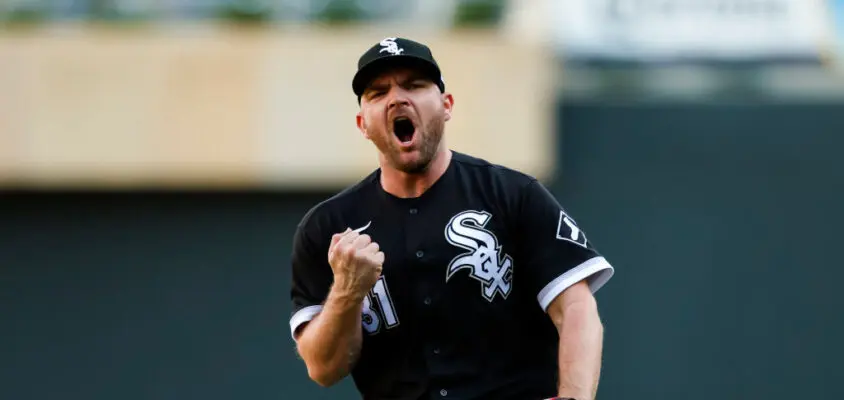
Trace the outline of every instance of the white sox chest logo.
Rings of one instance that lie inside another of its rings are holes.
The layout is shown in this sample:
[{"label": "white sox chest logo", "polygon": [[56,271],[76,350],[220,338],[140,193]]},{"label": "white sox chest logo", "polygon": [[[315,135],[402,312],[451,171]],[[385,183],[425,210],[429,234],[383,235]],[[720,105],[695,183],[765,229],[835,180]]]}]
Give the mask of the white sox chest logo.
[{"label": "white sox chest logo", "polygon": [[493,233],[485,228],[493,215],[485,211],[474,211],[468,210],[455,215],[446,226],[445,238],[451,244],[469,251],[457,256],[450,263],[447,270],[446,283],[457,272],[463,269],[469,269],[470,277],[482,282],[482,294],[488,301],[492,302],[496,294],[500,294],[505,300],[511,291],[513,259],[508,255],[501,255],[501,246]]}]

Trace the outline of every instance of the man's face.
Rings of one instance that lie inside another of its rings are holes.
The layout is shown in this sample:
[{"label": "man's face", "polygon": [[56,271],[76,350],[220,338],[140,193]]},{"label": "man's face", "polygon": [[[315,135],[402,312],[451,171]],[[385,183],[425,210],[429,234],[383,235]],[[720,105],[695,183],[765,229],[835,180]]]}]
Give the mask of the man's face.
[{"label": "man's face", "polygon": [[374,79],[361,97],[361,106],[357,118],[357,125],[366,138],[373,142],[386,162],[392,167],[407,173],[419,173],[425,171],[441,145],[445,122],[450,119],[453,103],[452,95],[441,93],[438,87],[428,78],[413,69],[403,68],[388,69]]}]

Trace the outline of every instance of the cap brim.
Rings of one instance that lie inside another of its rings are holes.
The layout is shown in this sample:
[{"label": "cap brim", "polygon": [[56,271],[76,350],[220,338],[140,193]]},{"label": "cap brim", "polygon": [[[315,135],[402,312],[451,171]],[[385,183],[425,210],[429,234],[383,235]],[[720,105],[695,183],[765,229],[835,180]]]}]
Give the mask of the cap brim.
[{"label": "cap brim", "polygon": [[375,59],[358,70],[353,79],[352,85],[355,95],[361,96],[369,84],[380,74],[386,69],[396,67],[406,67],[418,69],[431,79],[431,80],[442,88],[441,73],[439,68],[428,60],[423,58],[411,55],[397,55]]}]

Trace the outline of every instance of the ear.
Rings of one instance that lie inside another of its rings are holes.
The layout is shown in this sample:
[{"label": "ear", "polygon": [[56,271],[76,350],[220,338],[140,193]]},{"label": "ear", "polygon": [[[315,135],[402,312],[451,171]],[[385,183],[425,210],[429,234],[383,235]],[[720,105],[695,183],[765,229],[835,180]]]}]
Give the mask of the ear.
[{"label": "ear", "polygon": [[444,93],[442,97],[443,98],[443,102],[445,113],[445,119],[446,121],[450,120],[452,115],[454,104],[454,99],[452,93]]},{"label": "ear", "polygon": [[370,139],[369,135],[367,134],[366,127],[366,122],[361,112],[359,111],[356,115],[356,124],[358,129],[364,137],[368,140]]}]

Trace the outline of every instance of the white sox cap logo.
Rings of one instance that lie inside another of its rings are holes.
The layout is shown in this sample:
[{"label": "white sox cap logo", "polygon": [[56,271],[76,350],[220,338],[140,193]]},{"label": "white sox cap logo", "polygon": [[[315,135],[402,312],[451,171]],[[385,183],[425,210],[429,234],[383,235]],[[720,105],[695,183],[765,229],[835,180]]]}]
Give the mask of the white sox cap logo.
[{"label": "white sox cap logo", "polygon": [[382,40],[379,44],[384,47],[378,52],[387,52],[394,55],[399,55],[403,53],[404,49],[398,47],[398,44],[394,41],[398,38],[392,37],[390,38],[386,38]]},{"label": "white sox cap logo", "polygon": [[501,247],[496,237],[491,231],[484,229],[491,218],[491,214],[485,211],[464,211],[454,216],[447,225],[445,232],[446,239],[451,244],[470,251],[454,258],[448,266],[446,280],[447,281],[458,271],[464,269],[470,269],[469,276],[483,283],[482,288],[482,294],[489,302],[493,301],[496,294],[500,293],[505,300],[511,291],[513,259],[508,255],[500,255]]}]

